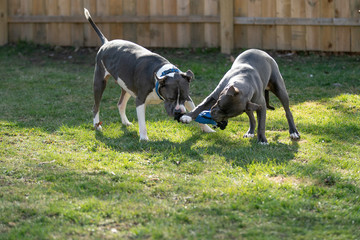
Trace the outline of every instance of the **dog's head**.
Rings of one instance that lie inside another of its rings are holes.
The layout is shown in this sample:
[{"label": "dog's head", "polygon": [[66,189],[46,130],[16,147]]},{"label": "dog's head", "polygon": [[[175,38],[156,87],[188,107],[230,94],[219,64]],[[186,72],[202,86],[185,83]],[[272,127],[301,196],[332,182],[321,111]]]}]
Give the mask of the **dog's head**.
[{"label": "dog's head", "polygon": [[239,89],[233,85],[229,85],[231,86],[225,88],[221,93],[215,105],[211,109],[211,115],[213,119],[217,122],[226,121],[230,118],[237,116],[247,111],[255,111],[261,109],[260,105],[250,102],[243,92]]},{"label": "dog's head", "polygon": [[190,83],[194,76],[193,72],[189,69],[186,73],[180,72],[174,73],[172,77],[168,75],[158,78],[155,73],[154,75],[159,84],[159,90],[158,88],[159,93],[164,99],[165,108],[169,116],[173,116],[180,113],[182,114],[186,112],[186,109],[184,105],[186,101],[191,101],[189,94],[189,89]]}]

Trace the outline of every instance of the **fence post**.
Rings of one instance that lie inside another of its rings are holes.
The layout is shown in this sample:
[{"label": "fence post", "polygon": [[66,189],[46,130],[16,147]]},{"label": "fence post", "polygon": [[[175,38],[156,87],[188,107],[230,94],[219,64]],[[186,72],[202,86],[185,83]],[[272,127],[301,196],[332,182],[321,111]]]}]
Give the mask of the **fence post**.
[{"label": "fence post", "polygon": [[220,22],[221,44],[221,52],[223,53],[230,54],[234,46],[234,9],[233,11],[234,5],[233,0],[221,0],[220,3]]},{"label": "fence post", "polygon": [[0,0],[0,46],[4,45],[4,44],[8,43],[8,14],[7,1],[9,0]]}]

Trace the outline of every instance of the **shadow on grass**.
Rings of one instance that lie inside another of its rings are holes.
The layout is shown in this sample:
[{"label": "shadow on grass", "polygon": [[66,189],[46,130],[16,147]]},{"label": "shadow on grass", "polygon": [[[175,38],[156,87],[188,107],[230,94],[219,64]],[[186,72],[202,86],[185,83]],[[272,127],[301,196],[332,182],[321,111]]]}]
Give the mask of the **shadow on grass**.
[{"label": "shadow on grass", "polygon": [[255,163],[264,163],[271,162],[279,164],[288,162],[293,159],[299,147],[297,142],[293,141],[290,145],[275,141],[266,146],[258,144],[256,138],[250,140],[250,142],[240,139],[230,139],[222,133],[213,133],[209,134],[198,131],[193,134],[181,142],[173,142],[169,140],[152,141],[144,142],[134,141],[134,138],[138,138],[137,131],[132,131],[124,126],[122,128],[124,134],[118,137],[110,137],[106,136],[101,132],[95,132],[96,139],[104,144],[113,150],[120,152],[146,152],[151,155],[157,155],[157,159],[163,159],[163,161],[170,161],[177,164],[189,161],[205,162],[206,158],[217,157],[223,158],[234,166],[245,168],[250,164]]}]

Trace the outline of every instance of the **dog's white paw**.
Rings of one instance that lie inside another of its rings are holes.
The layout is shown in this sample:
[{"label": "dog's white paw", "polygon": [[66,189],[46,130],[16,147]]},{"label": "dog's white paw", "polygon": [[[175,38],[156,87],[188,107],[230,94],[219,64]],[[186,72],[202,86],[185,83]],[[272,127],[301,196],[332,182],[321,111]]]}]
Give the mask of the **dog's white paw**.
[{"label": "dog's white paw", "polygon": [[267,142],[259,142],[260,145],[269,145],[269,143]]},{"label": "dog's white paw", "polygon": [[247,133],[243,135],[243,138],[252,138],[256,135],[253,134]]},{"label": "dog's white paw", "polygon": [[208,133],[210,133],[217,132],[208,126],[209,125],[204,124],[200,124],[200,126],[203,132]]},{"label": "dog's white paw", "polygon": [[290,136],[291,139],[296,140],[300,139],[300,134],[295,132],[293,133],[291,133]]},{"label": "dog's white paw", "polygon": [[94,129],[98,131],[102,131],[102,125],[101,127],[102,123],[103,122],[99,122],[99,123],[94,124]]},{"label": "dog's white paw", "polygon": [[150,139],[146,136],[140,136],[140,141],[147,141]]},{"label": "dog's white paw", "polygon": [[180,120],[182,123],[186,123],[187,124],[191,122],[192,120],[192,118],[190,116],[184,115],[182,116],[181,116]]},{"label": "dog's white paw", "polygon": [[122,124],[126,126],[129,126],[133,125],[131,122],[127,121],[122,121]]}]

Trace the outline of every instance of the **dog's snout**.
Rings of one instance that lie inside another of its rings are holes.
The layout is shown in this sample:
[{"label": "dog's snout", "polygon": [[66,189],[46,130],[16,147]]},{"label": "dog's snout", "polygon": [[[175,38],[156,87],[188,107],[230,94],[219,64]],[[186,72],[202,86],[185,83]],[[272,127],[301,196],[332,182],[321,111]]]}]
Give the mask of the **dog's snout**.
[{"label": "dog's snout", "polygon": [[179,108],[177,109],[175,109],[174,112],[176,114],[182,113],[181,109]]}]

